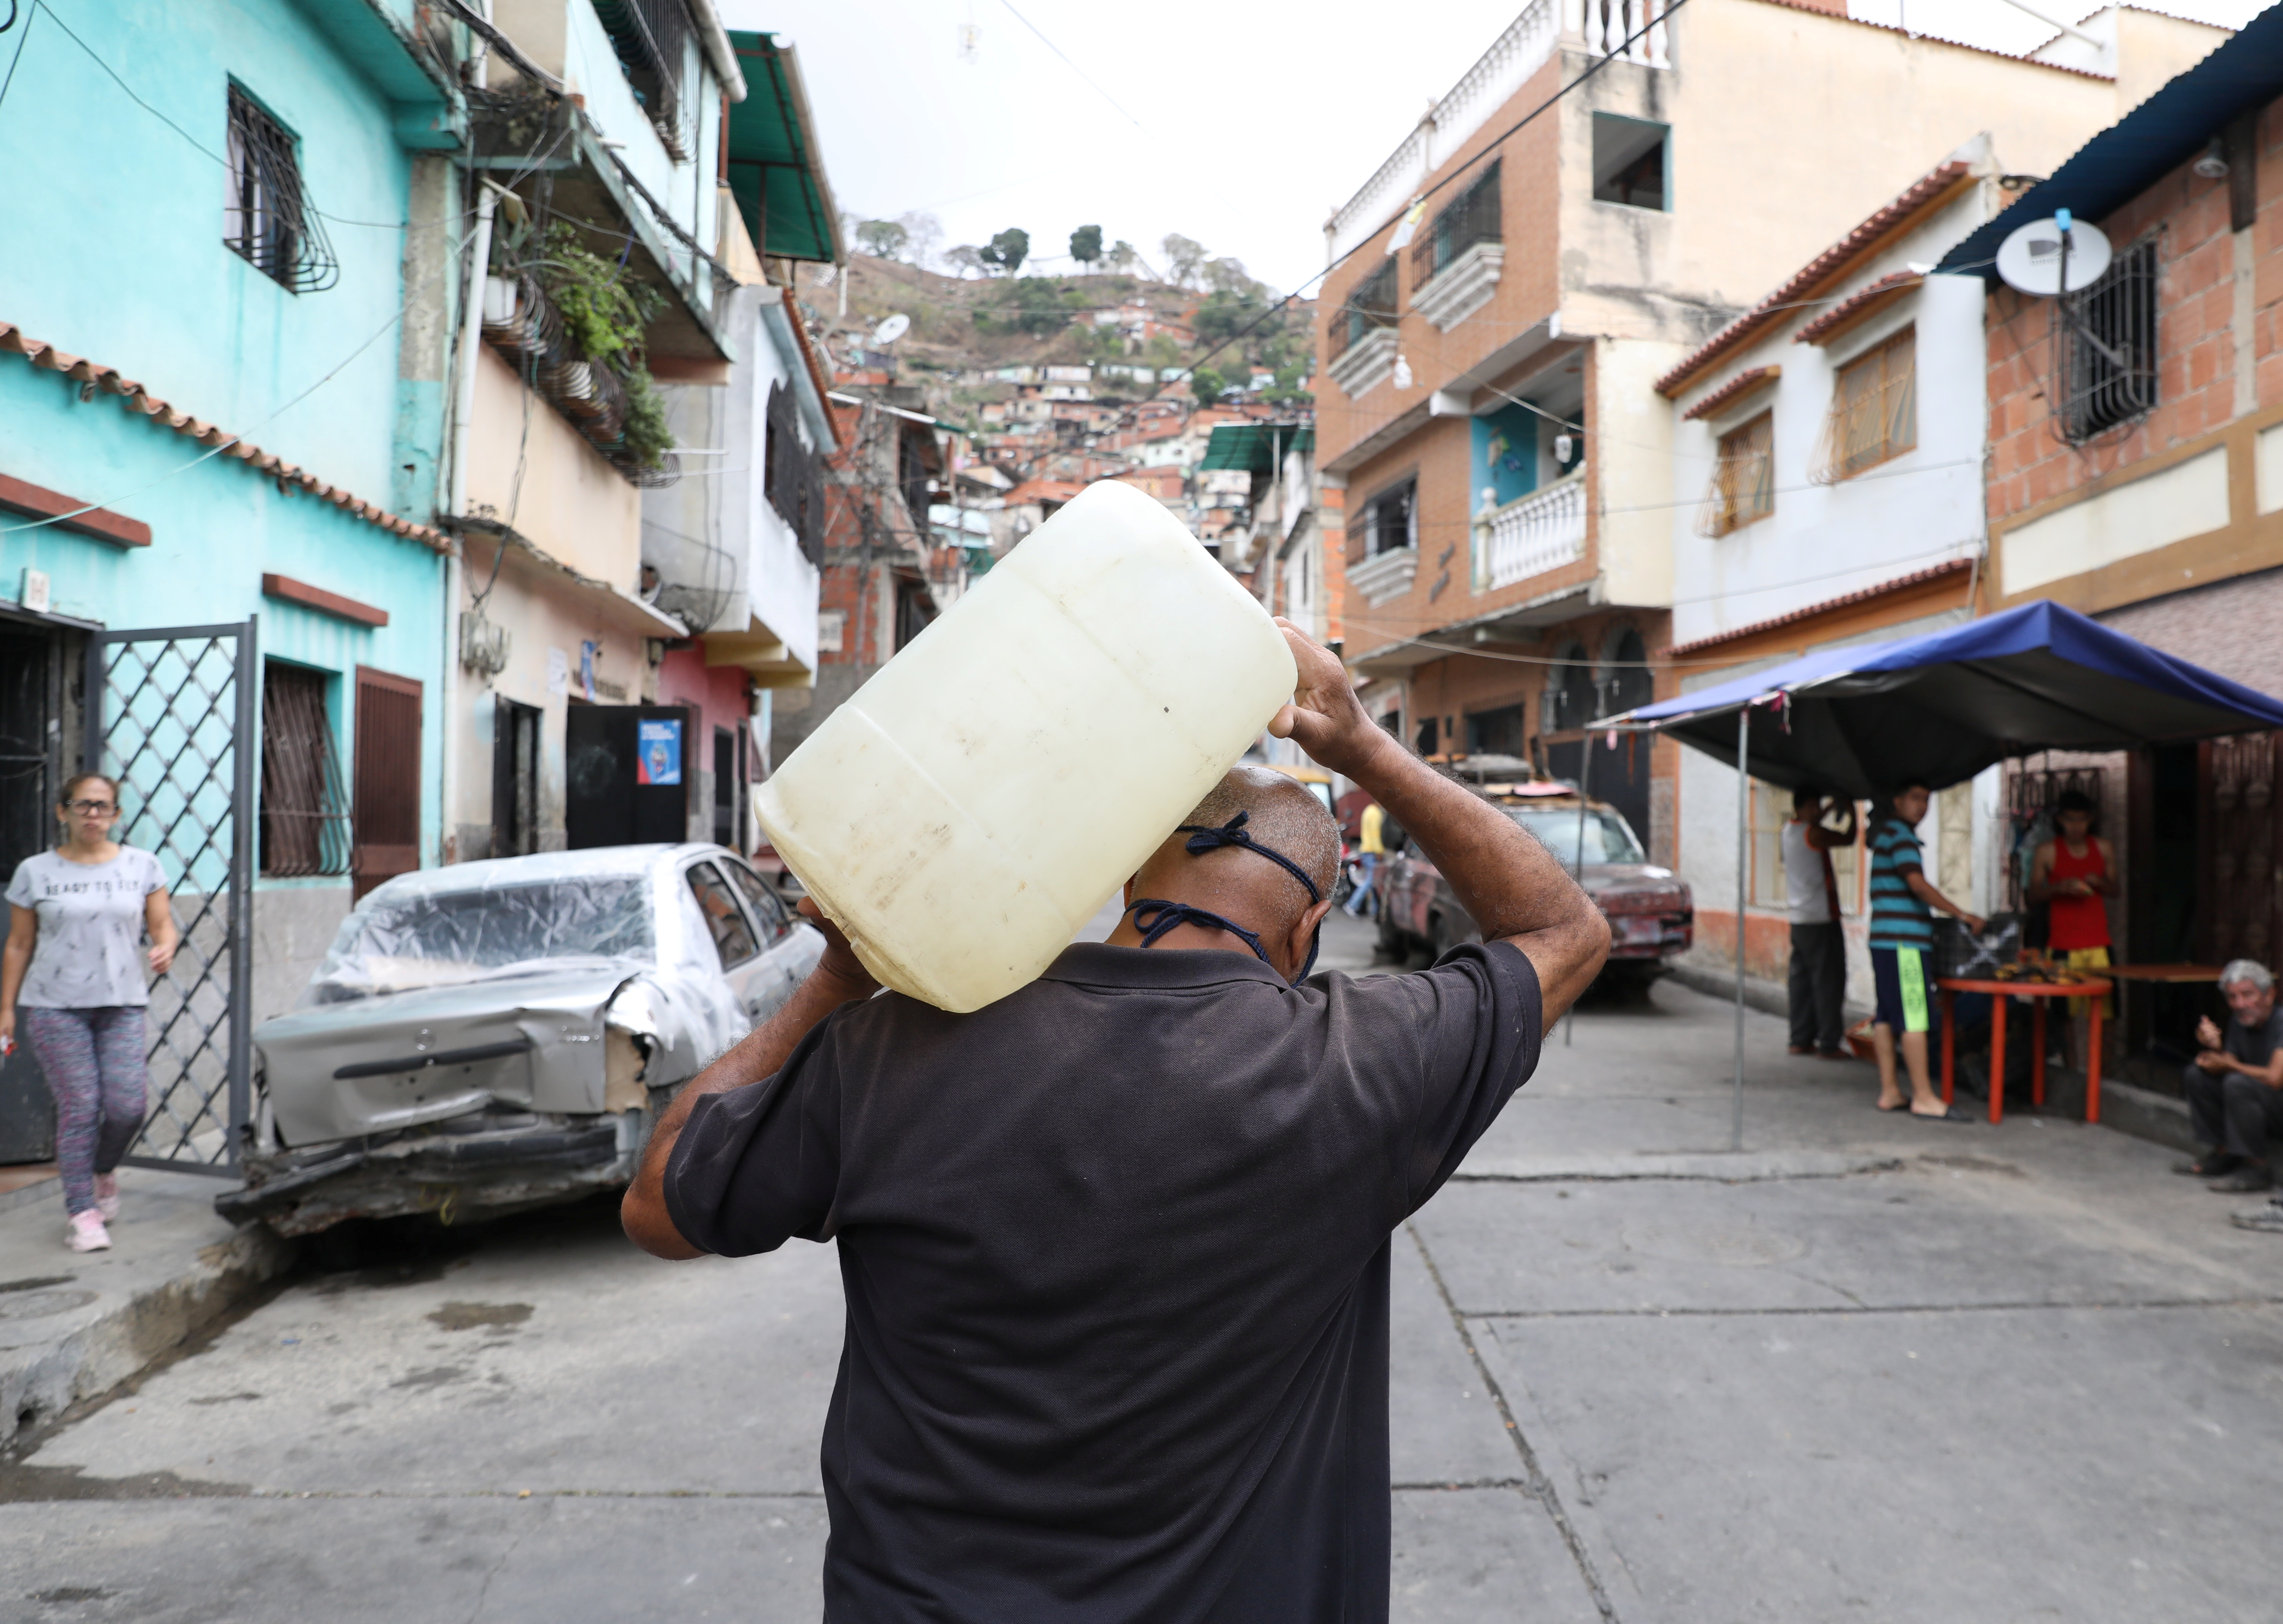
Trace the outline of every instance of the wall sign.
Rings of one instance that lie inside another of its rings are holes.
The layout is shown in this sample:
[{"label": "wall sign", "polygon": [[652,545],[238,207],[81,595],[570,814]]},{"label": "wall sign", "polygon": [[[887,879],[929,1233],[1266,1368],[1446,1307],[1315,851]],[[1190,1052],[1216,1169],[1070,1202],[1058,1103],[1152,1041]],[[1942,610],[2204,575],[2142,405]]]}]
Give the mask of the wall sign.
[{"label": "wall sign", "polygon": [[678,719],[643,719],[638,724],[636,773],[638,783],[648,785],[679,785],[682,781],[682,721]]}]

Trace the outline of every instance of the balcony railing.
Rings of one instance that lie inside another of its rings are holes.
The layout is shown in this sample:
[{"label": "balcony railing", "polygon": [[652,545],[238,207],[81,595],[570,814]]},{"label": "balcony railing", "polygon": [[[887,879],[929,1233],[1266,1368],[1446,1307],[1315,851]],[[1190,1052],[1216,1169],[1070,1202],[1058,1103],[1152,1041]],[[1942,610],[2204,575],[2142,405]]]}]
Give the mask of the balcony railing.
[{"label": "balcony railing", "polygon": [[1485,591],[1513,585],[1584,558],[1586,528],[1586,468],[1583,463],[1558,482],[1477,515],[1474,529],[1476,591]]},{"label": "balcony railing", "polygon": [[[1618,55],[1626,59],[1657,67],[1670,67],[1668,27],[1663,18],[1669,8],[1668,0],[1566,0],[1565,30],[1581,34],[1585,51],[1597,56]],[[1628,46],[1625,43],[1638,32],[1641,35]]]}]

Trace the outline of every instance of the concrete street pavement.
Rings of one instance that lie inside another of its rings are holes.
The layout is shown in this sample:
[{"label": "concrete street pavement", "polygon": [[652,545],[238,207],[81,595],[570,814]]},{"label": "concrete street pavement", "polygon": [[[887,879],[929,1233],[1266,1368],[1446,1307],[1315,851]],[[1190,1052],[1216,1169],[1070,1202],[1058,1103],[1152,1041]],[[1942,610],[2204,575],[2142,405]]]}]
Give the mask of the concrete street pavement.
[{"label": "concrete street pavement", "polygon": [[[1647,1003],[1589,1004],[1456,1180],[1395,1238],[1393,1614],[1403,1620],[2249,1620],[2273,1616],[2269,1511],[2283,1488],[2283,1244],[2227,1226],[2228,1201],[2163,1171],[2168,1152],[2056,1118],[2014,1115],[2001,1128],[1906,1123],[1874,1113],[1869,1068],[1786,1058],[1779,1023],[1751,1014],[1746,1154],[1728,1152],[1728,1009],[1669,984]],[[353,1272],[301,1277],[197,1351],[64,1426],[0,1474],[0,1616],[51,1620],[813,1618],[823,1531],[814,1450],[841,1333],[838,1277],[829,1247],[668,1267],[632,1253],[604,1206],[523,1218]],[[1369,928],[1336,921],[1326,959],[1355,967],[1368,955]]]}]

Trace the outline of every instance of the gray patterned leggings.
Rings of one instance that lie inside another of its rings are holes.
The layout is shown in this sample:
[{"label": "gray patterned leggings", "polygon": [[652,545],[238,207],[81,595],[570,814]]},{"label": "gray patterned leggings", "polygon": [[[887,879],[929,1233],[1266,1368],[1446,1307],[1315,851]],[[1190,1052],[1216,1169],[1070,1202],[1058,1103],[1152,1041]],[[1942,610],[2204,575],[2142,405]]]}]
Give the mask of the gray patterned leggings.
[{"label": "gray patterned leggings", "polygon": [[95,1208],[93,1177],[114,1169],[142,1130],[148,1108],[144,1009],[139,1006],[51,1008],[19,1006],[19,1027],[40,1066],[57,1106],[57,1155],[69,1214]]}]

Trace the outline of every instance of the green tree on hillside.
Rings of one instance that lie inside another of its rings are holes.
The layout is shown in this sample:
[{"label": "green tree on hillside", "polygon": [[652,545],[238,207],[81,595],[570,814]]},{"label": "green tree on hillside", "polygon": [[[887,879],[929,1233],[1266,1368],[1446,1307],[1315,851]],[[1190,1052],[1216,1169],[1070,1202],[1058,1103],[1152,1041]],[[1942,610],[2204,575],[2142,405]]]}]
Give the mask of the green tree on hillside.
[{"label": "green tree on hillside", "polygon": [[1173,233],[1162,239],[1161,247],[1165,256],[1167,277],[1177,285],[1188,287],[1195,286],[1208,253],[1203,245],[1178,233]]},{"label": "green tree on hillside", "polygon": [[994,235],[980,253],[984,262],[1008,276],[1016,276],[1028,253],[1030,242],[1026,230],[1009,229]]},{"label": "green tree on hillside", "polygon": [[859,246],[864,252],[877,258],[895,259],[900,257],[908,239],[908,233],[905,226],[894,221],[874,220],[861,222],[856,232]]},{"label": "green tree on hillside", "polygon": [[1212,406],[1218,404],[1228,389],[1228,384],[1219,370],[1208,365],[1196,367],[1190,374],[1189,382],[1192,393],[1201,406]]},{"label": "green tree on hillside", "polygon": [[1103,232],[1098,223],[1080,226],[1071,234],[1069,241],[1071,257],[1082,267],[1089,269],[1103,256]]}]

